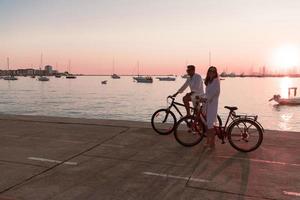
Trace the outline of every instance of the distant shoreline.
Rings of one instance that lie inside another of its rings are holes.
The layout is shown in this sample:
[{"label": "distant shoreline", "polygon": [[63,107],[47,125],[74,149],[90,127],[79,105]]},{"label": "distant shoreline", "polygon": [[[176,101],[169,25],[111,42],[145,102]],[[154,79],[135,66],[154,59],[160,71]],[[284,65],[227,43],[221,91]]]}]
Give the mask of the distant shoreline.
[{"label": "distant shoreline", "polygon": [[[220,75],[221,78],[282,78],[286,77],[291,78],[300,78],[300,74],[297,74],[293,75],[247,75],[239,76],[241,75],[232,76],[228,75],[224,76]],[[118,75],[121,76],[129,77],[138,76],[150,76],[167,77],[181,77],[181,75],[158,75],[154,74],[148,75],[150,74],[131,75],[126,74],[124,75]],[[79,76],[111,76],[111,74],[74,74],[72,75]],[[29,77],[29,74],[28,76],[20,75],[15,75],[13,76],[20,77]],[[54,77],[56,75],[44,75],[49,77],[53,76]],[[0,77],[5,77],[5,75],[1,75]],[[35,75],[38,76],[40,75]],[[62,77],[64,76],[63,74]],[[204,76],[203,74],[202,76]]]}]

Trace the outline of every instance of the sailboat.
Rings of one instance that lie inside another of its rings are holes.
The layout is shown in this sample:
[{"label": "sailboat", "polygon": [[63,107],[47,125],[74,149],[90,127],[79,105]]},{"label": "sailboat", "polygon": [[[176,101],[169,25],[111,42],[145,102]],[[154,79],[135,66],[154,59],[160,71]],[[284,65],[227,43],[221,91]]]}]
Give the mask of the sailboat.
[{"label": "sailboat", "polygon": [[[77,77],[75,75],[71,74],[68,73],[66,76],[67,79],[76,79]],[[69,59],[68,67],[68,71],[70,71],[71,62]]]},{"label": "sailboat", "polygon": [[153,80],[151,76],[140,76],[139,73],[139,62],[137,63],[138,67],[137,65],[138,69],[138,76],[137,77],[133,77],[134,80],[139,83],[153,83]]},{"label": "sailboat", "polygon": [[113,74],[111,76],[112,79],[120,79],[120,75],[119,77],[117,74],[115,74],[114,70],[115,72],[115,61],[113,58]]},{"label": "sailboat", "polygon": [[[6,80],[18,80],[18,78],[17,78],[12,75],[8,76],[7,76],[2,79]],[[9,57],[7,57],[7,62],[8,72],[9,70]]]},{"label": "sailboat", "polygon": [[[57,78],[61,78],[61,74],[60,73],[56,73],[55,76]],[[58,68],[57,61],[56,63],[56,70]]]},{"label": "sailboat", "polygon": [[[41,81],[49,81],[49,78],[45,76],[44,75],[43,77],[41,73],[39,77],[38,80]],[[43,62],[43,54],[41,54],[41,62],[40,66],[39,70],[40,68],[40,74],[41,72],[42,73],[41,69]]]}]

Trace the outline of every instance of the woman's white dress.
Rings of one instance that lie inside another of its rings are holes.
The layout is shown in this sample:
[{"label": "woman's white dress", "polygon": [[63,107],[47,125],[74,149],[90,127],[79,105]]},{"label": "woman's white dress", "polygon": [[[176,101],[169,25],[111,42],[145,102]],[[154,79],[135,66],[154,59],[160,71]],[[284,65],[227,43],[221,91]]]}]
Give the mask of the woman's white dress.
[{"label": "woman's white dress", "polygon": [[210,129],[214,127],[214,122],[215,122],[217,118],[218,108],[218,104],[220,92],[220,80],[217,78],[216,77],[213,81],[206,86],[206,90],[205,95],[207,99],[206,106],[206,111],[207,125],[208,129]]}]

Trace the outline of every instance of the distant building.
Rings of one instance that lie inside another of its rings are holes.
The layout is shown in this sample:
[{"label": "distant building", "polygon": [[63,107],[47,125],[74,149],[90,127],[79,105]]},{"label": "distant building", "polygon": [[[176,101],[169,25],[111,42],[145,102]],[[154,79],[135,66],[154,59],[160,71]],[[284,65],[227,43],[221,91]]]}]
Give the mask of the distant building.
[{"label": "distant building", "polygon": [[46,65],[45,68],[45,70],[48,75],[52,75],[53,73],[53,67],[49,65]]}]

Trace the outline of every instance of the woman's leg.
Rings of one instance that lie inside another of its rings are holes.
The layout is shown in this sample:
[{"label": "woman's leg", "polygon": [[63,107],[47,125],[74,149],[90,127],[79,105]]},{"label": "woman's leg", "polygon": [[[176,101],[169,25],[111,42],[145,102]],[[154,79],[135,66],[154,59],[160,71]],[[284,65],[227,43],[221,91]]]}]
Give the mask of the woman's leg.
[{"label": "woman's leg", "polygon": [[208,134],[210,139],[208,140],[210,140],[209,143],[210,147],[214,148],[215,146],[215,132],[214,128],[212,128],[208,130]]},{"label": "woman's leg", "polygon": [[214,128],[211,128],[207,130],[207,139],[206,146],[208,146],[212,148],[216,147],[215,146],[215,132]]}]

